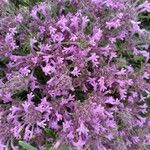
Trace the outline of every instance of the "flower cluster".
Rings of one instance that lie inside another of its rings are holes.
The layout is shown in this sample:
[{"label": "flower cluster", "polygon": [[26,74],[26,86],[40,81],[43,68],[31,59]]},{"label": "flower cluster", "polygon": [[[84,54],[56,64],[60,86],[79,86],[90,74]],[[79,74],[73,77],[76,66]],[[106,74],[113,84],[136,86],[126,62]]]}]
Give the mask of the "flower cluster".
[{"label": "flower cluster", "polygon": [[150,121],[148,101],[150,97],[150,49],[149,44],[150,36],[150,32],[143,28],[138,16],[143,13],[150,13],[150,4],[147,0],[143,2],[131,0],[64,0],[46,1],[40,2],[31,8],[25,7],[16,7],[14,12],[9,13],[11,5],[4,1],[0,2],[1,6],[6,6],[6,10],[2,9],[3,14],[0,17],[0,117],[0,149],[8,149],[19,150],[18,141],[22,140],[31,144],[40,150],[46,150],[50,148],[49,145],[55,149],[59,149],[60,145],[65,145],[70,149],[74,148],[80,150],[84,149],[103,150],[133,150],[150,149]]}]

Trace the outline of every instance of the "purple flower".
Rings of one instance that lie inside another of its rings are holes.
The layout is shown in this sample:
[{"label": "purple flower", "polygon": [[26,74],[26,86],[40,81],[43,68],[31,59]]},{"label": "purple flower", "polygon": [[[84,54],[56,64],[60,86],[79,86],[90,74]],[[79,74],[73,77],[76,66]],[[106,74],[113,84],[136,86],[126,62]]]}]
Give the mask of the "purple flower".
[{"label": "purple flower", "polygon": [[88,136],[88,134],[89,130],[87,128],[82,121],[80,124],[80,127],[76,130],[79,134],[80,137],[82,134],[83,134],[87,136]]},{"label": "purple flower", "polygon": [[141,27],[138,25],[141,23],[133,20],[131,20],[131,23],[133,27],[132,31],[135,32],[139,32],[137,33],[143,34],[144,30],[139,28]]},{"label": "purple flower", "polygon": [[79,77],[81,75],[80,71],[76,66],[72,72],[71,70],[71,74],[73,74],[75,76]]},{"label": "purple flower", "polygon": [[42,52],[50,51],[50,45],[46,44],[41,44],[39,47]]},{"label": "purple flower", "polygon": [[7,33],[6,36],[5,41],[8,46],[13,50],[17,49],[18,47],[15,42],[12,34],[11,33]]},{"label": "purple flower", "polygon": [[97,55],[95,54],[97,53],[93,53],[88,59],[89,61],[93,61],[91,62],[93,63],[95,67],[97,67],[99,63],[98,60],[99,56]]},{"label": "purple flower", "polygon": [[87,16],[83,16],[82,19],[82,28],[84,29],[89,21],[90,21]]},{"label": "purple flower", "polygon": [[[42,120],[42,113],[31,103],[33,102],[25,102],[20,106],[10,108],[12,113],[11,113],[9,118],[13,121],[12,122],[16,127],[13,129],[12,130],[15,137],[18,138],[22,136],[21,132],[24,131],[23,138],[28,141],[29,140],[35,135],[35,130],[37,130],[41,131],[41,128],[39,127],[45,127],[44,120]],[[18,120],[21,116],[22,119],[20,121]]]},{"label": "purple flower", "polygon": [[22,23],[23,19],[23,16],[20,14],[19,13],[16,17],[16,21],[20,23]]},{"label": "purple flower", "polygon": [[105,85],[105,81],[104,77],[102,77],[98,80],[100,91],[104,92],[107,88]]},{"label": "purple flower", "polygon": [[102,32],[104,32],[100,29],[95,29],[94,34],[90,40],[91,41],[89,41],[92,46],[96,46],[96,43],[100,40],[102,36]]},{"label": "purple flower", "polygon": [[[82,1],[76,0],[57,0],[48,2],[43,0],[43,2],[37,3],[34,6],[22,8],[19,4],[19,9],[17,15],[12,11],[6,12],[9,3],[0,2],[2,6],[0,13],[0,98],[0,149],[9,149],[18,150],[18,140],[25,140],[30,144],[34,143],[35,147],[40,150],[46,150],[48,144],[53,145],[55,149],[59,149],[59,146],[64,145],[70,148],[80,149],[108,150],[113,149],[119,150],[122,149],[127,149],[131,150],[145,148],[149,149],[149,131],[150,121],[148,117],[149,109],[147,101],[150,97],[150,87],[149,80],[150,74],[149,55],[149,31],[143,28],[138,17],[145,13],[149,12],[150,3],[147,1],[142,2],[136,1],[114,0],[86,0]],[[132,56],[130,59],[128,55]]]},{"label": "purple flower", "polygon": [[110,29],[113,28],[117,29],[118,28],[121,26],[121,22],[120,19],[116,19],[118,20],[111,20],[113,21],[106,22],[106,28]]},{"label": "purple flower", "polygon": [[20,68],[19,72],[23,75],[26,76],[28,76],[31,71],[27,68],[29,67],[23,67],[25,68]]},{"label": "purple flower", "polygon": [[93,87],[96,92],[97,87],[97,83],[95,78],[93,78],[89,77],[88,81]]}]

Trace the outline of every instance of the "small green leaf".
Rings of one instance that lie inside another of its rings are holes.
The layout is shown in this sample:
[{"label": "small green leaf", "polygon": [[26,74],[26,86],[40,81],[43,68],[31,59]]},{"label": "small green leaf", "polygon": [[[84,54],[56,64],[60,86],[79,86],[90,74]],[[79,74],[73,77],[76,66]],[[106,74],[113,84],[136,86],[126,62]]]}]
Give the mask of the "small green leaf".
[{"label": "small green leaf", "polygon": [[134,56],[134,61],[137,62],[143,62],[144,61],[144,57],[142,56]]},{"label": "small green leaf", "polygon": [[26,0],[29,1],[29,5],[32,6],[36,5],[38,3],[42,2],[42,0]]},{"label": "small green leaf", "polygon": [[4,77],[5,76],[5,72],[2,70],[0,70],[0,79]]},{"label": "small green leaf", "polygon": [[19,145],[26,150],[39,150],[26,142],[23,141],[19,141]]},{"label": "small green leaf", "polygon": [[101,47],[103,47],[107,46],[108,42],[109,41],[105,38],[102,38],[99,43],[100,48]]},{"label": "small green leaf", "polygon": [[26,100],[28,92],[27,90],[22,90],[24,89],[16,91],[13,95],[12,98],[22,100]]},{"label": "small green leaf", "polygon": [[69,148],[65,145],[61,145],[59,148],[59,150],[69,150]]},{"label": "small green leaf", "polygon": [[86,41],[80,41],[78,45],[79,47],[83,49],[86,48],[87,48],[87,44]]},{"label": "small green leaf", "polygon": [[34,97],[32,101],[36,103],[37,105],[39,103],[42,97],[42,90],[37,88],[36,89],[35,88],[33,92],[34,96]]},{"label": "small green leaf", "polygon": [[4,57],[1,57],[0,60],[0,67],[5,68],[6,66],[9,62],[8,58]]},{"label": "small green leaf", "polygon": [[44,84],[48,83],[47,82],[50,78],[50,77],[45,75],[41,67],[40,66],[36,66],[38,67],[35,67],[34,71],[34,75],[37,79],[39,83]]},{"label": "small green leaf", "polygon": [[52,5],[53,10],[52,8],[51,11],[51,16],[52,18],[56,18],[57,17],[59,13],[59,9],[60,9],[58,5]]},{"label": "small green leaf", "polygon": [[55,139],[56,137],[57,136],[55,131],[51,129],[47,128],[44,129],[44,130],[47,136],[49,136]]},{"label": "small green leaf", "polygon": [[91,34],[91,33],[93,26],[91,21],[89,21],[87,25],[84,29],[84,33],[87,35]]},{"label": "small green leaf", "polygon": [[123,50],[124,48],[124,43],[125,45],[124,41],[118,40],[117,39],[116,46],[116,50],[119,52]]},{"label": "small green leaf", "polygon": [[66,14],[70,12],[71,13],[72,13],[76,12],[76,8],[67,1],[65,4],[65,9],[64,7],[65,11]]},{"label": "small green leaf", "polygon": [[45,146],[46,150],[53,150],[53,149],[52,145],[46,142],[44,146]]},{"label": "small green leaf", "polygon": [[29,43],[25,43],[21,46],[19,47],[21,48],[19,48],[14,51],[13,52],[14,55],[25,56],[30,54],[30,52]]},{"label": "small green leaf", "polygon": [[86,93],[83,91],[82,90],[80,87],[77,87],[77,89],[76,87],[74,92],[76,93],[74,93],[77,100],[81,101],[79,102],[84,102],[88,97]]}]

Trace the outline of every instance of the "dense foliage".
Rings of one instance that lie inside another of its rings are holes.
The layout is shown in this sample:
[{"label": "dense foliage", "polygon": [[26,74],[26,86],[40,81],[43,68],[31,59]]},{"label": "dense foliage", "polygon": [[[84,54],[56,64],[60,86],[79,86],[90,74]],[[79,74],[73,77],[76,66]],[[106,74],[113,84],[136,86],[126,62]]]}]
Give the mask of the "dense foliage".
[{"label": "dense foliage", "polygon": [[19,150],[23,149],[32,150],[68,149],[110,150],[146,150],[150,149],[150,114],[149,110],[150,86],[150,34],[149,30],[150,10],[150,4],[148,1],[132,0],[42,0],[13,0],[7,1],[1,0],[0,3],[0,104],[0,150]]}]

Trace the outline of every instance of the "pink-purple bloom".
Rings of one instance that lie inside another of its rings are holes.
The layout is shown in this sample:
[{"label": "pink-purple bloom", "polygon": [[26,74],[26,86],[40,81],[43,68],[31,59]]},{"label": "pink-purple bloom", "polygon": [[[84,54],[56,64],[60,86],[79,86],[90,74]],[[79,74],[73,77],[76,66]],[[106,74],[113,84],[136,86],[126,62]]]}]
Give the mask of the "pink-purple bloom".
[{"label": "pink-purple bloom", "polygon": [[135,150],[150,149],[150,121],[149,117],[150,79],[150,65],[149,60],[150,56],[148,43],[149,31],[143,28],[138,18],[141,13],[150,12],[150,3],[147,1],[143,2],[137,1],[115,0],[88,0],[84,1],[72,0],[57,0],[49,2],[45,0],[44,2],[40,2],[30,8],[17,8],[17,12],[10,14],[5,13],[0,16],[0,93],[0,149],[8,149],[19,150],[18,141],[23,140],[33,145],[40,150],[46,150],[49,144],[56,149],[65,144],[69,149],[115,150]]}]

